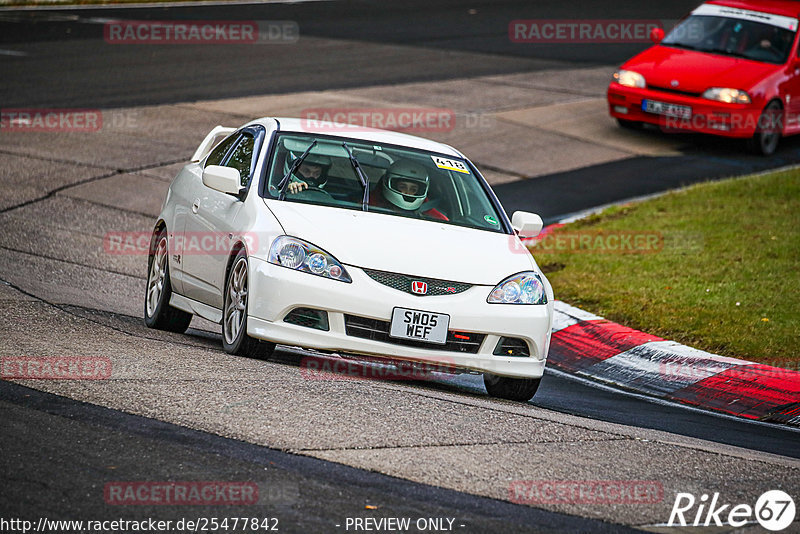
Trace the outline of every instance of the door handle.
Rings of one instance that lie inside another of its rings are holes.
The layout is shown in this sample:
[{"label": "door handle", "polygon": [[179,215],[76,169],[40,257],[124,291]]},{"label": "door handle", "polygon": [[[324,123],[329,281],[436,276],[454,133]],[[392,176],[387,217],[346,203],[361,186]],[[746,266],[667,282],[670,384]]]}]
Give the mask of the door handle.
[{"label": "door handle", "polygon": [[192,207],[192,212],[196,214],[199,210],[200,206],[200,199],[196,199],[193,204]]}]

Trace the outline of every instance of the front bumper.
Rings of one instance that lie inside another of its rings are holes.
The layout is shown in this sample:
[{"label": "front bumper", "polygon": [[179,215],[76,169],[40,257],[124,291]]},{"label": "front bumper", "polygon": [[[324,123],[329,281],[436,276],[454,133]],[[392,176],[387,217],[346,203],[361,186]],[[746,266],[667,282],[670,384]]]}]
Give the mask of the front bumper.
[{"label": "front bumper", "polygon": [[[609,86],[607,94],[610,116],[620,119],[653,124],[668,132],[693,132],[737,138],[750,138],[755,134],[762,108],[756,103],[746,104],[729,104],[706,99],[699,96],[686,95],[675,92],[669,92],[651,88],[631,88],[612,82]],[[682,106],[691,107],[691,117],[674,117],[652,113],[643,110],[643,100],[649,100]]]},{"label": "front bumper", "polygon": [[[493,286],[476,286],[454,295],[420,297],[382,285],[357,267],[345,266],[353,281],[348,284],[288,269],[251,256],[250,265],[247,333],[252,337],[282,344],[329,351],[334,351],[429,363],[450,368],[492,373],[504,376],[524,378],[538,378],[542,376],[549,344],[553,312],[552,301],[546,305],[515,305],[487,304],[486,299]],[[446,350],[440,345],[409,346],[391,341],[377,341],[347,334],[346,315],[386,322],[390,321],[394,306],[446,314],[450,316],[449,331],[454,332],[485,334],[476,353]],[[327,312],[328,330],[321,330],[284,322],[284,318],[296,308],[310,308]],[[527,344],[530,356],[497,356],[493,354],[501,337],[520,338]]]}]

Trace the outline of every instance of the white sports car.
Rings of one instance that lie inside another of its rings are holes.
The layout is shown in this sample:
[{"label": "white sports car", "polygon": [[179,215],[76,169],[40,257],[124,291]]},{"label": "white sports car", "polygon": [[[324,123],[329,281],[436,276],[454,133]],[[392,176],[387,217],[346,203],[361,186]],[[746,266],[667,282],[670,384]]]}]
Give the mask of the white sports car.
[{"label": "white sports car", "polygon": [[404,134],[331,123],[310,123],[301,119],[261,118],[236,129],[215,127],[171,184],[153,232],[150,246],[144,320],[149,327],[184,332],[194,314],[221,324],[224,349],[231,354],[269,354],[276,344],[435,365],[456,372],[482,372],[488,393],[511,400],[527,400],[534,396],[542,375],[549,346],[553,309],[552,288],[519,238],[536,236],[543,225],[539,215],[516,211],[510,221],[487,183],[469,159],[448,145]]}]

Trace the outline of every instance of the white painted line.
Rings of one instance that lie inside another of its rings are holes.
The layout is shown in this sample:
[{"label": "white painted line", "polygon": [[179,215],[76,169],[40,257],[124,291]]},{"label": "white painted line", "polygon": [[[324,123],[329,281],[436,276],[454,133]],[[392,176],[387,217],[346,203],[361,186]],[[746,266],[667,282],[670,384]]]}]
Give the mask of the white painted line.
[{"label": "white painted line", "polygon": [[554,308],[558,311],[576,318],[582,321],[600,320],[604,318],[570,305],[562,301],[556,300],[554,303]]},{"label": "white painted line", "polygon": [[28,56],[28,53],[23,52],[19,51],[9,50],[0,49],[0,55],[13,56],[21,57]]},{"label": "white painted line", "polygon": [[672,354],[685,359],[691,359],[695,360],[700,364],[711,361],[729,364],[733,366],[750,365],[755,365],[755,362],[730,357],[722,356],[684,345],[674,341],[663,340],[665,341],[655,341],[646,343],[633,348],[629,352],[642,348],[645,350],[661,351],[667,354]]},{"label": "white painted line", "polygon": [[554,314],[552,332],[557,332],[582,321],[599,320],[603,318],[575,307],[569,305],[561,301],[556,300],[554,303]]}]

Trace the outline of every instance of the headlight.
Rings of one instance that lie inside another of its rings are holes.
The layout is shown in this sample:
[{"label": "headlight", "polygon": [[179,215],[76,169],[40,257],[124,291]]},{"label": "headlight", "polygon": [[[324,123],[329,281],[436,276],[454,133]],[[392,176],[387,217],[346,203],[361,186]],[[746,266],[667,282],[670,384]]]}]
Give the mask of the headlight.
[{"label": "headlight", "polygon": [[272,243],[268,258],[269,262],[277,265],[311,274],[349,283],[351,279],[345,269],[333,256],[313,245],[299,239],[287,236],[280,236]]},{"label": "headlight", "polygon": [[620,69],[615,72],[612,77],[615,82],[621,85],[629,87],[645,88],[646,85],[644,76],[634,71],[624,70]]},{"label": "headlight", "polygon": [[533,272],[524,272],[512,276],[504,280],[494,288],[487,299],[487,303],[520,304],[547,304],[547,299],[544,286],[538,274]]},{"label": "headlight", "polygon": [[710,88],[703,93],[703,98],[728,103],[732,103],[747,104],[751,103],[751,98],[745,91],[729,88]]}]

